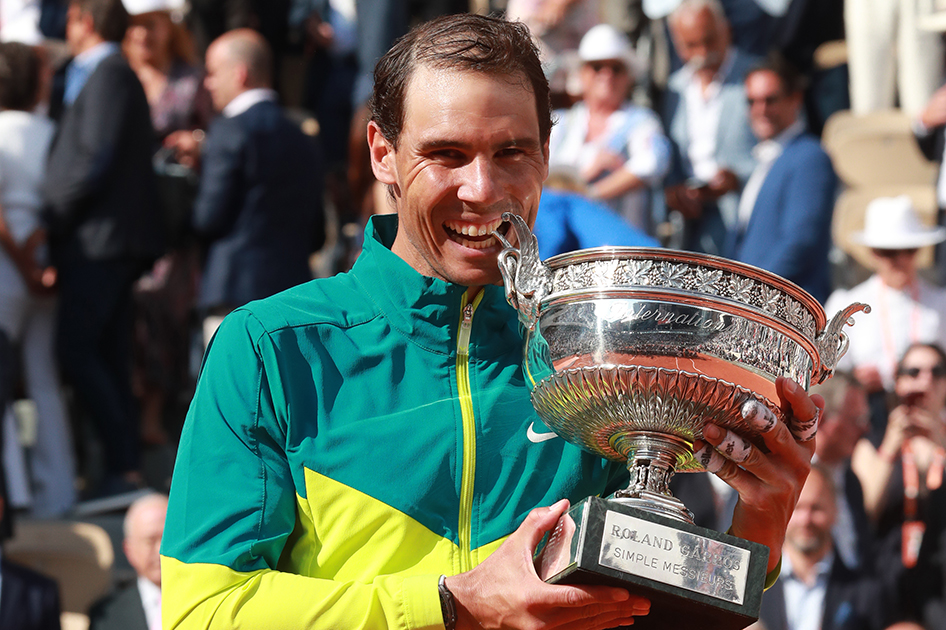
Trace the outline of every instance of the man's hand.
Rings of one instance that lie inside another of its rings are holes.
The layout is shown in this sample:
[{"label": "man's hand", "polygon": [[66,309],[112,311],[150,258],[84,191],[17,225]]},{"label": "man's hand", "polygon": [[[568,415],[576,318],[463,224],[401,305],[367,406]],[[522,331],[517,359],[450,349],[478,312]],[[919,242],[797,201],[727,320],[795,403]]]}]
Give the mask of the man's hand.
[{"label": "man's hand", "polygon": [[824,400],[820,395],[808,396],[803,388],[790,379],[779,377],[776,382],[776,388],[789,420],[788,425],[779,421],[769,409],[753,400],[742,409],[745,420],[759,430],[769,452],[765,453],[740,436],[716,425],[708,424],[703,429],[705,444],[695,443],[695,455],[707,470],[716,474],[738,492],[739,498],[733,514],[732,535],[764,544],[770,548],[767,572],[772,570],[778,565],[787,525],[810,469],[810,464],[815,448],[814,436],[824,407]]},{"label": "man's hand", "polygon": [[488,629],[514,629],[533,630],[557,628],[603,629],[631,625],[635,616],[647,615],[650,608],[649,600],[632,595],[623,589],[600,586],[575,586],[546,584],[537,576],[532,556],[543,535],[552,528],[569,507],[568,500],[562,500],[550,507],[533,509],[518,529],[484,562],[469,572],[446,578],[446,584],[455,597],[458,615],[457,630]]},{"label": "man's hand", "polygon": [[162,144],[166,147],[173,148],[175,152],[175,158],[179,164],[192,169],[197,169],[199,165],[201,144],[205,133],[201,130],[178,130],[168,135]]},{"label": "man's hand", "polygon": [[676,184],[678,185],[668,186],[665,190],[665,199],[668,207],[681,213],[685,219],[695,219],[700,217],[702,213],[702,202],[700,196],[699,189],[693,188],[685,184]]},{"label": "man's hand", "polygon": [[730,192],[737,191],[740,186],[739,178],[731,171],[722,169],[712,178],[705,189],[701,189],[704,195],[703,201],[711,200],[715,200]]}]

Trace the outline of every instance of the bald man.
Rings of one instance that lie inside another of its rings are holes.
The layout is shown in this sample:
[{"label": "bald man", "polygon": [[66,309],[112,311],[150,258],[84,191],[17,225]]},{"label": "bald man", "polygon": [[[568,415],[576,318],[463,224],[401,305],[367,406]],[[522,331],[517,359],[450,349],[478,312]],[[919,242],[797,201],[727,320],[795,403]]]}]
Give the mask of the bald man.
[{"label": "bald man", "polygon": [[208,251],[198,303],[204,317],[206,342],[226,313],[253,300],[264,298],[311,279],[309,256],[323,245],[325,224],[322,204],[323,166],[317,139],[304,134],[284,113],[272,88],[272,55],[265,40],[255,31],[237,28],[215,40],[207,50],[205,83],[219,115],[209,128],[201,153],[201,181],[194,209],[194,229],[204,238]]},{"label": "bald man", "polygon": [[137,577],[135,582],[95,604],[90,611],[90,630],[161,630],[161,579],[159,549],[163,533],[168,501],[167,495],[154,492],[137,499],[130,507],[125,516],[123,550]]}]

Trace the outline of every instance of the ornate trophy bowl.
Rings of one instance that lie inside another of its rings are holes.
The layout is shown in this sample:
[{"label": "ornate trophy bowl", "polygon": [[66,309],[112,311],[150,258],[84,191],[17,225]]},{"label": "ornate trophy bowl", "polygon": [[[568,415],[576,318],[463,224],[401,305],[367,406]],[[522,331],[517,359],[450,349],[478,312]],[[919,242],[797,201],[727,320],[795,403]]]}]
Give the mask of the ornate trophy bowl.
[{"label": "ornate trophy bowl", "polygon": [[[693,442],[702,438],[702,428],[708,421],[729,429],[766,448],[757,430],[743,420],[741,409],[751,399],[766,405],[783,423],[787,419],[779,404],[775,383],[777,376],[788,377],[806,389],[829,378],[849,342],[842,329],[853,313],[870,307],[855,303],[834,316],[829,324],[821,305],[801,288],[773,273],[719,257],[666,249],[604,247],[571,252],[540,262],[536,240],[520,216],[505,213],[521,244],[517,250],[500,235],[506,246],[498,258],[508,301],[518,312],[525,329],[524,369],[534,407],[545,424],[565,440],[603,457],[627,463],[632,483],[607,501],[605,512],[613,512],[615,502],[681,525],[684,530],[694,530],[691,512],[669,492],[668,484],[675,471],[703,470],[693,456]],[[572,516],[577,519],[591,507],[586,506]]]}]

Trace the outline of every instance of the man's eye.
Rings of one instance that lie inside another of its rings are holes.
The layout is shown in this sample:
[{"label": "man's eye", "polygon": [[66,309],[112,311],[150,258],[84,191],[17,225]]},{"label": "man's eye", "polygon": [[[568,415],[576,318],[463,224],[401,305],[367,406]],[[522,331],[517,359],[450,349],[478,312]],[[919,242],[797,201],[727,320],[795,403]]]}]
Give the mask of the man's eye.
[{"label": "man's eye", "polygon": [[524,150],[518,147],[508,147],[500,150],[499,155],[501,157],[516,157],[524,154]]}]

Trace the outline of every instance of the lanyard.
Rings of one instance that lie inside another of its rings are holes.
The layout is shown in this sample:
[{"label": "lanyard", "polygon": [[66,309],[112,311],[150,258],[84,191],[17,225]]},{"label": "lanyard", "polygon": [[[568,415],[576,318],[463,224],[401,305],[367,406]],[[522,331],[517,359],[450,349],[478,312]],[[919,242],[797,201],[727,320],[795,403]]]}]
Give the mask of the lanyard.
[{"label": "lanyard", "polygon": [[[879,311],[882,335],[883,354],[888,363],[892,368],[890,373],[896,373],[896,365],[899,358],[897,349],[893,339],[889,322],[887,303],[887,286],[880,280]],[[912,305],[910,321],[909,340],[910,344],[917,342],[918,338],[920,311],[918,286],[915,281],[911,286],[911,295]]]},{"label": "lanyard", "polygon": [[[901,553],[903,565],[907,568],[915,566],[917,562],[925,530],[925,523],[918,518],[919,472],[911,441],[907,441],[902,448],[902,459],[904,483],[904,521],[902,527],[902,538]],[[944,468],[946,464],[946,451],[941,446],[937,446],[933,455],[933,459],[927,471],[926,486],[928,490],[935,490],[942,484]]]}]

